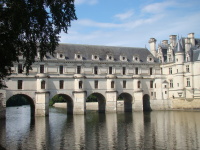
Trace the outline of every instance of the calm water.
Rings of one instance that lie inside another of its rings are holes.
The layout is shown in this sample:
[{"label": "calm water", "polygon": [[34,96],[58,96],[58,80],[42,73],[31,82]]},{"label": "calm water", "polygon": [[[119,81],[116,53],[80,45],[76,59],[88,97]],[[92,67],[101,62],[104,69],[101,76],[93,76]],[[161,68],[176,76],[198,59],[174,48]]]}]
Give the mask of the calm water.
[{"label": "calm water", "polygon": [[105,150],[110,149],[117,149],[121,150],[128,149],[159,149],[157,150],[166,149],[181,149],[179,150],[188,149],[200,149],[200,112],[189,111],[185,112],[181,111],[155,111],[145,114],[143,112],[123,113],[99,114],[93,111],[88,111],[86,115],[81,115],[67,116],[65,110],[61,109],[51,108],[49,117],[37,117],[33,120],[30,119],[30,111],[28,106],[23,106],[21,107],[15,107],[7,108],[7,118],[6,122],[0,120],[0,149],[16,150],[24,149],[32,150],[34,149],[41,150],[45,149],[54,150],[65,149],[69,150],[80,149],[89,149],[87,150],[101,149]]}]

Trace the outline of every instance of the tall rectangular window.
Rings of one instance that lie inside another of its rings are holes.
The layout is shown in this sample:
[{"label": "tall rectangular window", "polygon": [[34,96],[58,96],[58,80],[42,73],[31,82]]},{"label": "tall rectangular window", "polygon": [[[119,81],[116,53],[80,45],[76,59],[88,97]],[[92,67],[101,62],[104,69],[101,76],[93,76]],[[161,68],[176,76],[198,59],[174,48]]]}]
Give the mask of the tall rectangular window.
[{"label": "tall rectangular window", "polygon": [[173,88],[173,80],[170,80],[170,88]]},{"label": "tall rectangular window", "polygon": [[94,74],[98,74],[98,67],[96,65],[94,68]]},{"label": "tall rectangular window", "polygon": [[94,85],[96,90],[97,88],[98,90],[98,80],[95,80]]},{"label": "tall rectangular window", "polygon": [[126,82],[127,81],[123,80],[123,88],[126,88]]},{"label": "tall rectangular window", "polygon": [[149,71],[150,71],[150,75],[152,75],[153,71],[153,68],[150,68]]},{"label": "tall rectangular window", "polygon": [[153,81],[150,81],[150,88],[153,88]]},{"label": "tall rectangular window", "polygon": [[140,88],[141,88],[141,81],[138,81],[137,83],[137,87]]},{"label": "tall rectangular window", "polygon": [[77,66],[77,74],[81,74],[81,66]]},{"label": "tall rectangular window", "polygon": [[136,67],[135,70],[135,74],[138,75],[138,67]]},{"label": "tall rectangular window", "polygon": [[112,74],[112,67],[109,67],[109,74]]},{"label": "tall rectangular window", "polygon": [[115,84],[114,86],[114,81],[111,81],[111,88],[114,88]]},{"label": "tall rectangular window", "polygon": [[40,65],[40,73],[44,73],[44,65]]},{"label": "tall rectangular window", "polygon": [[126,73],[126,67],[123,67],[122,72],[123,75],[127,74]]},{"label": "tall rectangular window", "polygon": [[22,73],[23,72],[23,68],[22,64],[18,64],[18,73]]},{"label": "tall rectangular window", "polygon": [[187,87],[190,87],[190,78],[185,79],[187,80]]},{"label": "tall rectangular window", "polygon": [[186,72],[190,72],[189,65],[186,65]]},{"label": "tall rectangular window", "polygon": [[59,83],[60,90],[61,89],[65,88],[64,87],[64,80],[60,80]]},{"label": "tall rectangular window", "polygon": [[62,74],[63,74],[63,66],[61,66],[63,65],[59,66],[59,73]]},{"label": "tall rectangular window", "polygon": [[18,80],[18,89],[22,89],[22,85],[23,81],[22,80]]},{"label": "tall rectangular window", "polygon": [[172,74],[172,68],[169,68],[169,74]]}]

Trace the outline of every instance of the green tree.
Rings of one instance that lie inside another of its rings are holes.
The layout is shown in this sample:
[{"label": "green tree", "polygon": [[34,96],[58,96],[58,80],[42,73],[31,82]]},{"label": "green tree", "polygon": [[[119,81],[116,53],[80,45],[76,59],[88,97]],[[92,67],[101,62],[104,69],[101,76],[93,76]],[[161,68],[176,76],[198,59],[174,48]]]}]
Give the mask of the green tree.
[{"label": "green tree", "polygon": [[55,96],[50,100],[49,105],[49,106],[53,106],[55,104],[53,103],[60,102],[66,102],[66,99],[61,95],[57,95]]},{"label": "green tree", "polygon": [[62,30],[66,33],[71,24],[71,21],[77,19],[75,12],[74,0],[1,0],[0,3],[0,88],[4,87],[3,82],[4,79],[12,73],[11,68],[14,62],[19,62],[18,56],[23,56],[24,62],[23,66],[27,74],[31,68],[32,63],[34,63],[37,52],[39,52],[41,61],[47,53],[54,54],[55,49],[58,45],[59,39],[59,34]]}]

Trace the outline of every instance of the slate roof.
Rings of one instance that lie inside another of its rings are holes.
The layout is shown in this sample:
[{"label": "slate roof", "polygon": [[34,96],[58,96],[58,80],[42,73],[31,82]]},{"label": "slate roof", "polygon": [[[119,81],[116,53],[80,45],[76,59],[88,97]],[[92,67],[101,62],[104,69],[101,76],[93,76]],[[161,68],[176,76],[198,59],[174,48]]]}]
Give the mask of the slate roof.
[{"label": "slate roof", "polygon": [[[157,62],[157,59],[155,58],[153,56],[147,48],[126,47],[108,46],[103,46],[89,45],[71,44],[58,44],[60,45],[56,48],[56,52],[61,53],[63,53],[65,56],[66,60],[74,60],[75,56],[75,54],[79,54],[78,53],[82,55],[83,60],[90,60],[92,59],[92,55],[98,55],[100,59],[100,61],[105,61],[107,55],[111,55],[114,56],[114,61],[119,61],[120,59],[120,55],[126,56],[128,61],[129,62],[133,62],[133,56],[139,56],[140,60],[140,62],[147,62],[147,58],[149,55],[153,58],[154,58],[155,62]],[[48,55],[48,59],[53,59],[53,57],[49,56]]]}]

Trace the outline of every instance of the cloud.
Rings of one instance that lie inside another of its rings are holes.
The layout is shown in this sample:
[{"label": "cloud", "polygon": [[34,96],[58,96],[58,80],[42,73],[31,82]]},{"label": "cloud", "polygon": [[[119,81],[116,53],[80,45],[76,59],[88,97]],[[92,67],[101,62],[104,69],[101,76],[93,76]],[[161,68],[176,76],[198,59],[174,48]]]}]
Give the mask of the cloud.
[{"label": "cloud", "polygon": [[176,3],[171,1],[165,1],[167,2],[155,3],[147,5],[143,8],[142,7],[142,12],[148,13],[152,13],[155,14],[160,13],[166,10],[166,8],[170,7],[175,6]]},{"label": "cloud", "polygon": [[124,13],[118,14],[117,14],[113,17],[115,17],[121,20],[129,19],[129,18],[133,16],[134,13],[133,10],[130,10]]},{"label": "cloud", "polygon": [[98,0],[75,0],[75,4],[79,5],[84,4],[86,4],[93,5],[98,3]]}]

